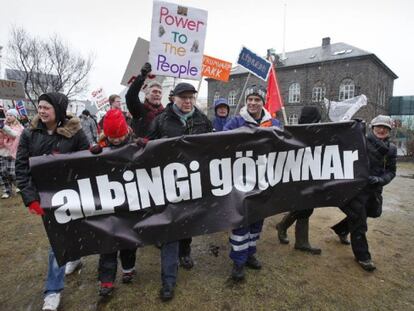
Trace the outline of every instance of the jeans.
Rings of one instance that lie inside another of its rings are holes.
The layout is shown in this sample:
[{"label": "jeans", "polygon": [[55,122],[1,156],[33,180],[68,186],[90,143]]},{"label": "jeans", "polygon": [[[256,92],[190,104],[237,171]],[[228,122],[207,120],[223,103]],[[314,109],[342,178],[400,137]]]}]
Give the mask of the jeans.
[{"label": "jeans", "polygon": [[65,274],[65,264],[61,267],[59,267],[55,257],[55,255],[52,249],[50,248],[49,252],[48,265],[48,271],[46,283],[45,288],[45,292],[44,290],[45,295],[51,294],[53,293],[57,293],[63,290],[64,286]]},{"label": "jeans", "polygon": [[161,248],[161,279],[163,285],[167,284],[173,287],[175,286],[176,282],[178,267],[178,259],[179,245],[179,241],[174,241],[172,242],[164,243]]}]

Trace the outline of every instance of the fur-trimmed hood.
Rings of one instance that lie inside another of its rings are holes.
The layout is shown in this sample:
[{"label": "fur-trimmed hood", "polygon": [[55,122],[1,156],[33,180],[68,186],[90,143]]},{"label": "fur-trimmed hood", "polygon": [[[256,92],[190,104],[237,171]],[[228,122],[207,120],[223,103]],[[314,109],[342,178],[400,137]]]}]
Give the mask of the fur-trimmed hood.
[{"label": "fur-trimmed hood", "polygon": [[[56,129],[56,133],[67,138],[70,138],[74,136],[81,128],[81,123],[79,118],[74,116],[68,115],[67,116],[67,117],[63,125],[64,126],[61,126]],[[30,125],[30,129],[33,130],[42,130],[46,128],[46,127],[40,119],[39,116],[35,116]]]}]

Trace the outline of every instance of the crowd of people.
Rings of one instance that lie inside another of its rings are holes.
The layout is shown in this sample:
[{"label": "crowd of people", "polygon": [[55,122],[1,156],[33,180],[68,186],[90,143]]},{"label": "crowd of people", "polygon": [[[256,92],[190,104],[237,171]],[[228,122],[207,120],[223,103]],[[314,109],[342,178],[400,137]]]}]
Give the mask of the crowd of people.
[{"label": "crowd of people", "polygon": [[[237,116],[230,117],[230,108],[225,98],[219,98],[214,103],[215,116],[211,122],[195,105],[197,91],[192,84],[180,83],[170,92],[169,102],[165,107],[161,104],[162,88],[157,81],[150,82],[145,88],[145,101],[141,101],[139,95],[152,67],[147,63],[141,69],[140,73],[131,85],[126,95],[128,114],[121,111],[121,99],[117,94],[110,97],[110,109],[98,124],[86,109],[79,118],[66,113],[68,98],[60,93],[45,93],[38,98],[38,113],[25,129],[18,121],[19,115],[15,109],[5,110],[5,120],[0,125],[0,186],[3,190],[2,199],[8,199],[13,193],[13,183],[16,192],[20,192],[23,202],[30,212],[41,216],[45,213],[41,205],[39,194],[31,177],[29,162],[30,157],[48,154],[64,154],[89,149],[91,153],[98,154],[105,148],[118,148],[131,142],[144,148],[148,140],[231,130],[242,127],[271,127],[282,128],[281,123],[264,108],[266,91],[258,86],[251,86],[251,92],[245,97],[245,104]],[[382,188],[394,178],[396,171],[396,148],[389,140],[392,123],[390,117],[381,115],[371,121],[367,137],[368,154],[370,161],[368,183],[360,193],[344,206],[339,206],[347,217],[332,228],[342,244],[351,244],[356,261],[365,271],[372,271],[376,268],[371,258],[366,237],[367,227],[367,217],[380,217],[382,209]],[[231,277],[236,282],[245,279],[245,268],[261,269],[262,265],[257,254],[256,244],[259,239],[264,219],[244,227],[232,229],[229,237],[230,247],[230,257],[233,262]],[[191,253],[191,238],[156,245],[160,248],[161,268],[161,282],[160,297],[162,301],[171,300],[174,296],[179,266],[185,269],[192,269],[194,265]],[[98,267],[99,295],[104,297],[113,294],[119,256],[121,263],[123,283],[130,283],[135,277],[136,248],[100,254]],[[321,249],[310,245],[309,238],[309,220],[313,209],[288,212],[276,227],[277,237],[281,244],[289,244],[287,230],[295,221],[295,249],[317,255],[321,254]],[[68,263],[60,268],[50,247],[43,310],[56,310],[59,305],[65,277],[83,264],[80,259]],[[321,114],[317,107],[303,107],[299,121],[302,124],[321,122]]]}]

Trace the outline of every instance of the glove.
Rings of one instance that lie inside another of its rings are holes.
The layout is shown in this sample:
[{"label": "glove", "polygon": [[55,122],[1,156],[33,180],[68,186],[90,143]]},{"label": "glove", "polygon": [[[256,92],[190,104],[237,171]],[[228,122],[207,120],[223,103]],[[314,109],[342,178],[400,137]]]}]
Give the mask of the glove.
[{"label": "glove", "polygon": [[369,176],[368,178],[369,184],[374,185],[374,184],[378,184],[382,182],[382,178],[375,176]]},{"label": "glove", "polygon": [[40,205],[39,201],[33,201],[31,202],[30,202],[28,207],[30,212],[33,214],[39,215],[42,216],[46,214]]},{"label": "glove", "polygon": [[148,63],[145,63],[141,69],[141,75],[144,77],[146,77],[152,70],[151,64],[147,62]]},{"label": "glove", "polygon": [[101,153],[103,149],[102,148],[99,144],[94,144],[96,145],[92,145],[89,149],[89,150],[91,153],[97,155],[95,154],[99,154]]},{"label": "glove", "polygon": [[140,137],[136,140],[136,145],[139,147],[144,148],[148,142],[149,141],[148,138],[144,138]]}]

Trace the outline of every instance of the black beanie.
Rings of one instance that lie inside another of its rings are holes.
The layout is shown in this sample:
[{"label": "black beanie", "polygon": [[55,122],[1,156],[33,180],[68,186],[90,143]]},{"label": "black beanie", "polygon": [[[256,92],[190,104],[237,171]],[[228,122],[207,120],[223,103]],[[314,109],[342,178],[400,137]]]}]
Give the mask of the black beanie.
[{"label": "black beanie", "polygon": [[61,126],[65,121],[66,117],[66,112],[68,104],[68,100],[67,96],[61,93],[56,92],[52,92],[50,93],[46,93],[41,95],[38,99],[38,101],[44,100],[51,104],[54,107],[55,111],[57,126]]},{"label": "black beanie", "polygon": [[300,117],[298,122],[299,124],[318,123],[321,119],[321,115],[319,109],[316,107],[310,106],[306,106],[302,108]]}]

